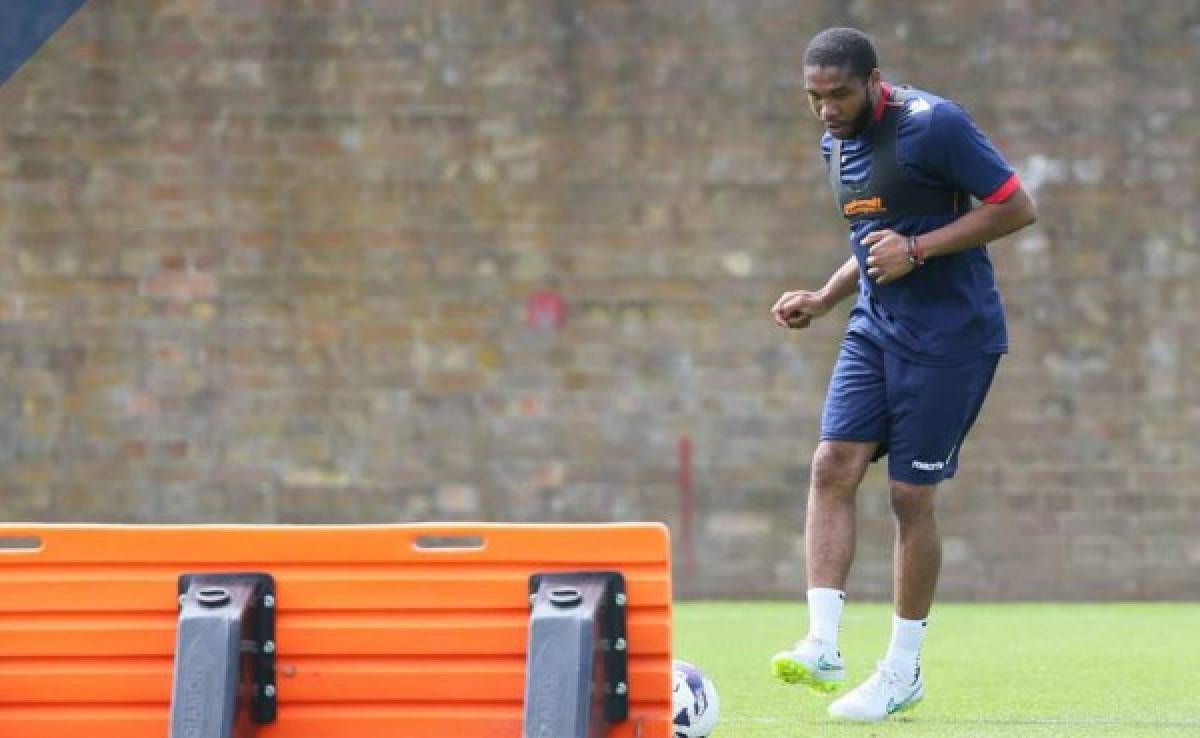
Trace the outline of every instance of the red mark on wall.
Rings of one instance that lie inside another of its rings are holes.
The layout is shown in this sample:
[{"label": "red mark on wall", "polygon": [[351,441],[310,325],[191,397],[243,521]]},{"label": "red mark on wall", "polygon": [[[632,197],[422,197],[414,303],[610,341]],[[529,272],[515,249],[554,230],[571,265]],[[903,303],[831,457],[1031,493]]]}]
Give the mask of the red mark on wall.
[{"label": "red mark on wall", "polygon": [[526,322],[529,327],[539,331],[548,332],[556,332],[562,329],[565,323],[566,315],[566,306],[565,301],[559,292],[546,290],[535,293],[528,298],[526,306]]},{"label": "red mark on wall", "polygon": [[677,480],[679,495],[679,511],[681,528],[680,545],[682,549],[684,561],[684,574],[690,581],[695,573],[695,555],[693,527],[695,512],[695,506],[692,479],[692,443],[689,436],[681,435],[678,441],[677,452]]}]

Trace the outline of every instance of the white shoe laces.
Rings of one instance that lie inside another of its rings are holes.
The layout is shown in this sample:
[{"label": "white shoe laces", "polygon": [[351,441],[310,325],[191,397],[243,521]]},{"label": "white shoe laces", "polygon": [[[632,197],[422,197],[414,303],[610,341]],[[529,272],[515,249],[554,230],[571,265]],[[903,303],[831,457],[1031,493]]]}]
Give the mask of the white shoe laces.
[{"label": "white shoe laces", "polygon": [[795,642],[792,649],[795,652],[800,652],[806,650],[806,644],[812,644],[808,647],[816,647],[820,653],[832,653],[836,657],[840,659],[840,653],[830,642],[819,639],[806,637]]},{"label": "white shoe laces", "polygon": [[886,666],[883,662],[879,662],[875,672],[858,689],[864,696],[881,697],[889,693],[897,692],[904,686],[903,681],[898,674]]}]

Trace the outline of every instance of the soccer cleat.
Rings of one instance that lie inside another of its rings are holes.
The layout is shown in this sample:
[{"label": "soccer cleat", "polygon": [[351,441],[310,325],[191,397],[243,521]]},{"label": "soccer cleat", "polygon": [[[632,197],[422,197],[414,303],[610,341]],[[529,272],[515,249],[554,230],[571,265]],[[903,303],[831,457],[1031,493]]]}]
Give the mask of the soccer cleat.
[{"label": "soccer cleat", "polygon": [[881,662],[874,673],[863,683],[830,705],[828,711],[834,717],[858,721],[881,721],[894,714],[909,710],[924,698],[923,680],[919,667],[914,678],[910,680],[902,677]]},{"label": "soccer cleat", "polygon": [[827,693],[838,690],[845,681],[845,669],[840,653],[828,642],[812,638],[806,638],[795,643],[792,649],[777,653],[771,660],[772,673],[778,679],[789,684],[802,684],[815,691]]}]

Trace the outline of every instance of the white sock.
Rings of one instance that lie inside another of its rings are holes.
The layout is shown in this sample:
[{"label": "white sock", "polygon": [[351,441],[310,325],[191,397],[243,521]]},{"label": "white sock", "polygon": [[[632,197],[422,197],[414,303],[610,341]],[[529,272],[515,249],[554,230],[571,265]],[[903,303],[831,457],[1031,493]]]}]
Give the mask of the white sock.
[{"label": "white sock", "polygon": [[884,661],[887,667],[905,679],[915,679],[918,673],[920,662],[920,650],[927,627],[927,619],[915,620],[907,620],[894,615],[891,641]]},{"label": "white sock", "polygon": [[809,630],[808,637],[825,641],[836,647],[838,639],[841,618],[845,601],[845,595],[843,591],[829,588],[812,588],[807,590],[807,597],[809,612]]}]

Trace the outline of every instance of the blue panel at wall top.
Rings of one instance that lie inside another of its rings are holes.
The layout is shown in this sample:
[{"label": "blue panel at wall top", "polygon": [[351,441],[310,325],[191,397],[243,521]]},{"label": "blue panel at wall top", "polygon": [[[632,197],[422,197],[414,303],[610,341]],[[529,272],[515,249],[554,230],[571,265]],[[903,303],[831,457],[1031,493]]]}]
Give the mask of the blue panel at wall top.
[{"label": "blue panel at wall top", "polygon": [[7,81],[63,24],[87,0],[0,0],[0,85]]}]

